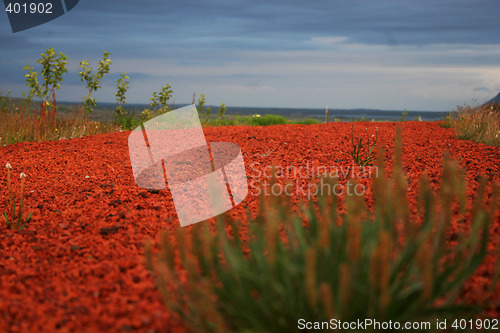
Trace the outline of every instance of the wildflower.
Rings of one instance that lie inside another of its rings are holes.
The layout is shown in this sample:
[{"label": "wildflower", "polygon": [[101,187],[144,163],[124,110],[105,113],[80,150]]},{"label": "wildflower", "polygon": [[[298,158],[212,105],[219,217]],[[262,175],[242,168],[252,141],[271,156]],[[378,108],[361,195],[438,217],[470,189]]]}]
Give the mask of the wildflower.
[{"label": "wildflower", "polygon": [[12,167],[11,167],[10,163],[6,163],[7,173],[7,179],[9,194],[10,201],[10,205],[12,206],[13,200],[13,198],[11,186],[11,171]]},{"label": "wildflower", "polygon": [[[16,206],[14,202],[14,197],[12,192],[11,181],[11,171],[12,167],[11,167],[10,163],[6,163],[7,173],[7,184],[9,193],[12,218],[10,221],[9,215],[5,211],[2,216],[6,224],[8,229],[15,229],[22,230],[31,218],[32,213],[28,214],[23,224],[22,216],[23,204],[23,194],[24,186],[26,175],[24,172],[20,173],[21,184],[20,203],[19,209],[16,214]],[[17,223],[14,221],[17,220]]]}]

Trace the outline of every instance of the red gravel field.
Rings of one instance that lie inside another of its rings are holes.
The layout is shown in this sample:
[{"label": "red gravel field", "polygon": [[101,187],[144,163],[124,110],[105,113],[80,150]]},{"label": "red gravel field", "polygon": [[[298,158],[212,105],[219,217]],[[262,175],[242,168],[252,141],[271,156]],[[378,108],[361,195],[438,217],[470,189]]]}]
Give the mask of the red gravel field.
[{"label": "red gravel field", "polygon": [[[9,230],[2,218],[0,225],[0,332],[186,332],[182,324],[174,321],[165,308],[161,295],[145,265],[144,241],[151,238],[157,246],[161,230],[173,231],[180,227],[171,194],[168,190],[145,190],[135,184],[128,152],[128,132],[118,132],[75,139],[35,143],[21,143],[0,147],[0,214],[9,209],[6,162],[12,166],[12,189],[18,203],[20,190],[19,174],[23,171],[27,175],[24,186],[24,216],[33,211],[32,219],[23,230]],[[438,189],[443,159],[446,150],[466,171],[468,196],[472,197],[482,174],[492,183],[500,183],[500,148],[456,139],[453,129],[441,128],[437,122],[409,122],[400,123],[386,122],[379,123],[365,122],[306,125],[279,125],[263,127],[232,126],[203,128],[207,142],[233,142],[241,148],[248,178],[249,194],[244,201],[229,213],[236,219],[242,218],[246,207],[253,209],[257,208],[256,182],[267,180],[272,164],[282,173],[287,170],[307,170],[306,174],[287,173],[285,178],[306,186],[321,168],[353,168],[351,133],[353,123],[355,137],[377,134],[378,142],[383,148],[387,169],[391,170],[397,126],[401,126],[403,143],[402,161],[412,201],[422,172],[428,174],[433,186]],[[466,285],[463,296],[474,302],[481,301],[497,263],[494,259],[500,232],[500,217],[498,213],[491,231],[490,255]],[[489,314],[500,318],[500,289],[497,285],[495,294],[487,300]],[[341,183],[354,176],[341,174],[338,179]],[[358,179],[363,184],[370,185],[370,177]],[[298,192],[293,195],[304,196],[307,192]]]}]

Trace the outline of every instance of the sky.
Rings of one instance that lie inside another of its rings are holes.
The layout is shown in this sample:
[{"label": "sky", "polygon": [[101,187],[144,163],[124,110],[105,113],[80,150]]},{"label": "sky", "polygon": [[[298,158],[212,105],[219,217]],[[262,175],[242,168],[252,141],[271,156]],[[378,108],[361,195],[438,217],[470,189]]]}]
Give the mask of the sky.
[{"label": "sky", "polygon": [[82,0],[76,7],[61,17],[36,27],[15,33],[11,30],[6,12],[0,13],[0,89],[17,98],[28,92],[22,67],[29,63],[40,71],[37,61],[44,50],[51,47],[69,57],[68,71],[56,96],[59,101],[80,101],[87,93],[78,75],[80,61],[88,59],[94,71],[105,50],[111,53],[112,64],[109,73],[101,82],[101,89],[92,94],[100,102],[114,102],[118,77],[125,71],[130,78],[130,87],[126,95],[128,103],[148,103],[153,93],[168,83],[172,86],[174,103],[191,103],[193,93],[204,94],[209,105],[302,108],[363,108],[392,110],[449,111],[460,105],[482,103],[500,93],[500,1],[496,0],[417,0],[345,0],[186,0],[182,1]]}]

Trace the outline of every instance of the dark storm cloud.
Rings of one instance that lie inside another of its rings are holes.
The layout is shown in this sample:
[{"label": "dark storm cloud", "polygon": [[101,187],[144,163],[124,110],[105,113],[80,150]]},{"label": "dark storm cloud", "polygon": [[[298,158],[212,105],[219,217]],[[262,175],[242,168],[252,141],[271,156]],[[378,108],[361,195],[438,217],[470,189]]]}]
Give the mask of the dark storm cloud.
[{"label": "dark storm cloud", "polygon": [[302,1],[297,0],[275,1],[244,1],[240,0],[222,1],[138,1],[125,0],[121,1],[84,1],[68,14],[42,28],[44,34],[51,33],[62,34],[78,43],[82,40],[106,41],[111,46],[137,45],[135,52],[140,53],[140,46],[151,47],[158,44],[171,47],[206,46],[242,49],[302,49],[311,47],[303,43],[312,37],[325,36],[344,36],[352,43],[394,45],[425,45],[434,43],[489,44],[500,43],[500,21],[497,14],[500,10],[500,1],[390,1]]},{"label": "dark storm cloud", "polygon": [[85,53],[92,54],[104,48],[144,59],[155,57],[159,51],[166,56],[180,56],[186,48],[197,47],[201,53],[190,53],[190,61],[217,53],[217,49],[232,50],[310,50],[319,47],[310,43],[311,38],[337,36],[346,37],[346,43],[378,44],[391,46],[424,45],[437,43],[472,44],[500,44],[500,21],[497,14],[500,10],[500,1],[395,1],[305,1],[301,0],[271,1],[222,0],[164,1],[90,1],[83,1],[71,12],[47,24],[10,36],[4,30],[0,36],[0,43],[7,46],[16,42],[15,47],[24,48],[38,44],[64,47],[79,54]]},{"label": "dark storm cloud", "polygon": [[[164,2],[150,1],[141,2],[127,0],[100,2],[88,1],[80,5],[79,9],[82,13],[77,20],[88,29],[108,28],[112,32],[117,34],[121,31],[160,37],[175,45],[184,45],[190,41],[203,43],[203,38],[217,36],[206,41],[215,44],[222,43],[226,46],[242,47],[247,38],[246,48],[279,48],[294,41],[299,49],[299,43],[313,36],[344,36],[357,43],[401,45],[424,45],[432,43],[492,44],[500,42],[499,1],[384,1],[305,1],[301,0],[273,1],[191,1],[187,2],[171,1]],[[243,39],[239,45],[227,44],[227,40]],[[265,43],[269,39],[275,43]]]},{"label": "dark storm cloud", "polygon": [[[131,80],[141,81],[140,89],[149,90],[156,89],[153,84],[173,79],[184,80],[186,90],[192,89],[193,82],[209,82],[214,79],[229,83],[253,75],[268,85],[265,89],[281,89],[276,87],[287,84],[291,79],[278,79],[305,67],[315,58],[319,66],[336,64],[343,69],[342,78],[347,82],[354,77],[361,82],[366,82],[367,90],[374,86],[374,82],[368,82],[366,74],[359,78],[346,69],[372,64],[375,71],[382,66],[404,66],[408,68],[427,67],[499,66],[498,47],[500,43],[500,0],[442,0],[438,1],[370,0],[328,0],[192,0],[186,1],[84,0],[68,13],[46,24],[12,35],[5,12],[0,13],[0,82],[23,86],[24,82],[22,67],[28,63],[34,64],[44,50],[51,47],[66,54],[70,58],[69,72],[64,84],[82,86],[77,75],[79,62],[87,58],[95,69],[104,49],[112,53],[113,65],[105,83],[113,86],[122,71],[132,71]],[[490,89],[497,90],[497,81],[480,78],[475,86],[491,85]],[[274,55],[286,57],[286,68],[276,69]],[[320,75],[308,78],[313,90]],[[340,81],[339,72],[332,67],[329,71]],[[331,82],[326,79],[319,88],[328,86]]]}]

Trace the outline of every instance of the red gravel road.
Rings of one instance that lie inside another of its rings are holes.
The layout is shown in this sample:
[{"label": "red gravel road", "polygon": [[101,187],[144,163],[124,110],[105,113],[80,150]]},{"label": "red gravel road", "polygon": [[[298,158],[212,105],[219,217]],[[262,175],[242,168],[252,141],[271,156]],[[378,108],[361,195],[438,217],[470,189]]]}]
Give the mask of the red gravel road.
[{"label": "red gravel road", "polygon": [[[32,220],[23,231],[13,232],[0,225],[0,332],[109,332],[132,331],[147,332],[184,331],[171,323],[162,303],[161,297],[144,265],[143,243],[146,238],[156,238],[162,228],[172,230],[179,227],[171,197],[168,191],[149,192],[136,186],[133,178],[127,147],[128,132],[52,142],[14,144],[0,148],[0,213],[8,206],[7,181],[5,163],[12,164],[14,193],[19,194],[19,172],[27,173],[25,189],[25,212],[33,212]],[[204,128],[207,141],[234,142],[241,147],[250,180],[265,179],[264,168],[272,164],[286,168],[306,166],[353,166],[349,153],[351,146],[351,123],[331,123],[326,125],[281,125],[266,127],[238,127]],[[404,122],[403,127],[403,164],[412,190],[418,177],[426,169],[435,183],[439,177],[443,153],[446,149],[465,168],[470,189],[477,187],[478,176],[485,173],[493,183],[500,181],[500,148],[456,139],[452,130],[440,128],[436,122]],[[366,127],[371,135],[378,128],[379,142],[386,146],[386,156],[392,156],[396,123],[369,123],[359,122],[354,124],[356,130],[364,133]],[[479,273],[468,286],[469,295],[478,295],[487,278]],[[235,217],[242,212],[242,206],[256,204],[255,195],[250,195],[234,212]],[[500,232],[498,219],[494,229],[497,239]],[[485,269],[490,271],[495,263],[489,263]],[[498,293],[491,302],[499,303]]]}]

